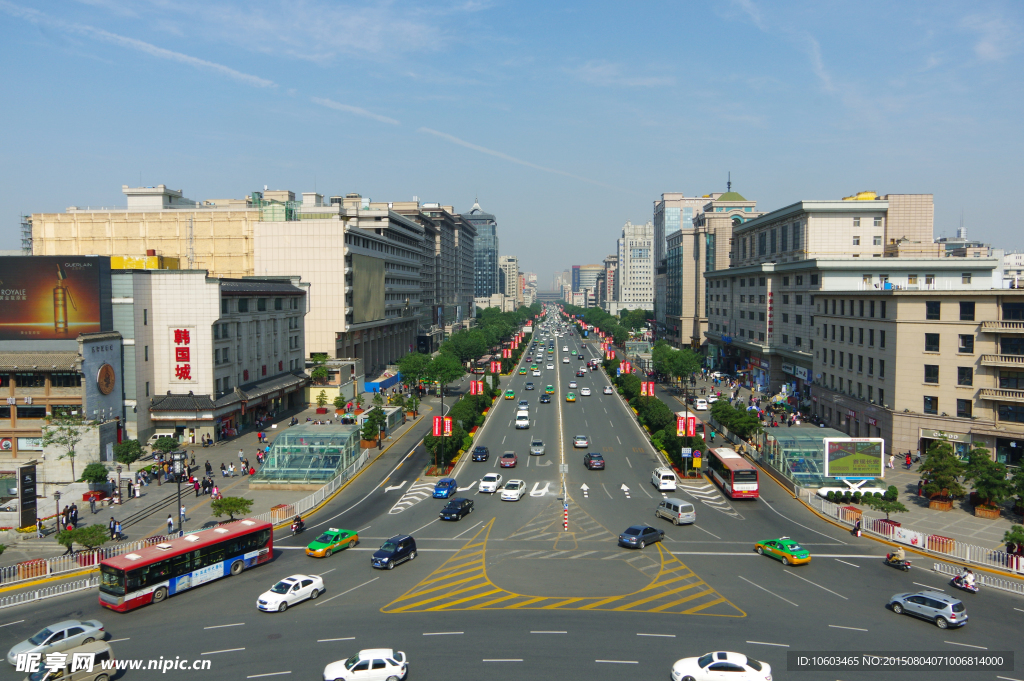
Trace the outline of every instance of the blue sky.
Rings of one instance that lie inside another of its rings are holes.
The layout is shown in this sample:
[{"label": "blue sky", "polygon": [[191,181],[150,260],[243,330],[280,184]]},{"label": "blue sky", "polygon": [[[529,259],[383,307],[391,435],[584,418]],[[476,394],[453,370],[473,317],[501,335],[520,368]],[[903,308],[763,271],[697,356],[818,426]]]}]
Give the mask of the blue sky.
[{"label": "blue sky", "polygon": [[970,235],[1009,249],[1024,249],[1019,209],[1012,208],[1022,185],[1022,45],[1024,6],[1018,2],[765,2],[749,0],[694,2],[330,2],[318,0],[243,3],[224,0],[91,0],[39,3],[0,0],[3,136],[0,145],[0,248],[17,248],[17,216],[23,212],[63,211],[69,205],[124,205],[121,184],[168,184],[194,199],[240,197],[261,187],[364,195],[378,201],[421,199],[469,209],[475,197],[498,218],[502,253],[519,255],[522,269],[537,271],[545,289],[554,271],[593,262],[612,252],[623,222],[651,220],[653,202],[666,190],[698,194],[723,191],[729,170],[736,189],[768,211],[801,199],[838,198],[863,189],[887,193],[935,193],[937,235],[953,235],[963,209]]}]

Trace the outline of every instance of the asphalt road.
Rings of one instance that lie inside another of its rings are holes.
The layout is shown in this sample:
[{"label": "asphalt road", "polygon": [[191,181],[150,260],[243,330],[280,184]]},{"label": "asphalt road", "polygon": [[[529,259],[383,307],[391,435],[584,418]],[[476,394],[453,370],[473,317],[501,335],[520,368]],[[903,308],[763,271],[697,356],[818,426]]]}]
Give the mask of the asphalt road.
[{"label": "asphalt road", "polygon": [[[787,672],[787,651],[927,651],[952,654],[1021,650],[1024,599],[991,591],[962,596],[972,621],[960,630],[945,630],[886,610],[887,599],[894,593],[932,587],[954,594],[945,579],[918,566],[907,574],[882,565],[883,545],[852,536],[815,518],[765,475],[759,501],[729,501],[710,485],[670,493],[695,503],[697,523],[679,528],[652,515],[662,495],[649,481],[658,460],[618,396],[600,394],[608,379],[598,371],[577,379],[578,358],[562,364],[563,345],[578,353],[578,337],[557,339],[554,370],[504,380],[516,393],[516,400],[499,400],[476,441],[491,448],[490,462],[464,462],[454,471],[463,495],[475,500],[474,513],[455,523],[436,519],[444,501],[431,499],[419,476],[427,458],[412,432],[309,522],[311,531],[299,538],[276,537],[277,557],[270,564],[123,615],[100,609],[95,593],[78,593],[0,612],[0,646],[10,646],[47,624],[66,618],[98,618],[106,624],[116,655],[126,659],[179,658],[211,661],[209,671],[125,672],[123,678],[175,678],[197,673],[213,679],[241,679],[271,675],[320,678],[324,665],[368,647],[393,647],[409,654],[412,679],[510,678],[575,679],[666,678],[674,660],[714,650],[736,650],[771,663],[775,679],[888,679],[897,673]],[[278,579],[294,573],[322,574],[328,590],[321,598],[273,615],[256,611],[256,597]],[[390,571],[373,571],[368,556],[384,539],[406,532],[418,539],[419,557]],[[300,549],[323,526],[359,530],[362,544],[323,560],[307,558]],[[788,567],[751,551],[755,541],[785,535],[803,542],[814,555],[809,566]],[[486,471],[525,481],[529,493],[519,502],[503,502],[476,489]],[[627,525],[644,522],[666,530],[665,542],[638,550],[617,548],[615,538]],[[586,471],[571,439],[585,433],[608,462],[605,471]],[[1024,679],[1024,671],[928,673],[928,679]],[[529,399],[533,419],[529,430],[515,430],[511,423],[519,398]],[[571,379],[594,393],[569,404],[563,400]],[[506,449],[519,455],[517,468],[500,470],[495,462]],[[545,441],[546,455],[531,458],[527,445],[535,436]],[[538,403],[547,384],[556,387],[552,404]],[[563,503],[569,505],[569,530],[563,530]],[[562,496],[562,463],[568,498]]]}]

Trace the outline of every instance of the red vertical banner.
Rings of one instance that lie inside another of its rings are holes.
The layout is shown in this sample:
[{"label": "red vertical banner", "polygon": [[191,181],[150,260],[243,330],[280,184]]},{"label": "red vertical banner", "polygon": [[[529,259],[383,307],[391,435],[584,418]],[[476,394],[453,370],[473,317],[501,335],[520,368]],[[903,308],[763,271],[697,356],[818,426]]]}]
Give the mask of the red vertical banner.
[{"label": "red vertical banner", "polygon": [[439,437],[443,435],[443,416],[433,416],[433,422],[432,435],[435,437]]},{"label": "red vertical banner", "polygon": [[453,422],[452,417],[443,417],[443,432],[445,436],[450,436],[453,431]]},{"label": "red vertical banner", "polygon": [[476,395],[477,383],[476,381],[471,381],[470,384],[470,395]]},{"label": "red vertical banner", "polygon": [[656,395],[655,387],[655,383],[653,381],[648,383],[648,395],[652,397]]},{"label": "red vertical banner", "polygon": [[697,420],[695,416],[687,416],[686,433],[687,437],[696,437],[696,422]]},{"label": "red vertical banner", "polygon": [[640,395],[643,396],[647,396],[647,382],[642,382],[641,384],[641,388]]},{"label": "red vertical banner", "polygon": [[678,437],[683,437],[686,433],[686,416],[677,416],[676,433]]}]

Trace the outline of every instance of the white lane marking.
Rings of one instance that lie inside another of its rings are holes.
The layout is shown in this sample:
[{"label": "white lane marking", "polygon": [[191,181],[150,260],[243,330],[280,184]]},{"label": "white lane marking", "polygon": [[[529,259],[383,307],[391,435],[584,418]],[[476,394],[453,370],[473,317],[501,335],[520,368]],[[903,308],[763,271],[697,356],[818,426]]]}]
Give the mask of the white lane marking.
[{"label": "white lane marking", "polygon": [[400,484],[392,486],[385,487],[384,491],[387,492],[395,490],[400,490],[403,488],[407,481],[402,481]]},{"label": "white lane marking", "polygon": [[247,679],[267,677],[274,676],[283,675],[287,675],[293,673],[290,671],[280,671],[282,672],[265,673],[253,675],[249,675],[246,677]]},{"label": "white lane marking", "polygon": [[340,637],[342,638],[319,639],[318,638],[317,642],[328,642],[341,641],[354,640],[356,637]]},{"label": "white lane marking", "polygon": [[369,529],[371,529],[372,526],[368,526],[360,530],[358,530],[358,533],[362,533]]},{"label": "white lane marking", "polygon": [[432,496],[435,485],[427,480],[420,482],[414,482],[400,498],[389,511],[389,514],[398,514],[429,497]]},{"label": "white lane marking", "polygon": [[503,435],[502,443],[500,444],[504,445],[507,437],[507,435],[506,435],[504,437]]},{"label": "white lane marking", "polygon": [[531,629],[530,633],[533,634],[567,634],[567,631],[532,631]]},{"label": "white lane marking", "polygon": [[441,519],[439,518],[435,518],[435,519],[431,521],[417,529],[412,532],[413,535],[432,524],[439,521]]},{"label": "white lane marking", "polygon": [[274,550],[305,550],[306,547],[300,546],[286,546],[276,545]]},{"label": "white lane marking", "polygon": [[755,587],[760,589],[778,598],[787,602],[796,607],[799,607],[799,605],[755,583],[739,575],[739,578]]},{"label": "white lane marking", "polygon": [[769,646],[784,647],[791,647],[787,644],[783,644],[766,642],[754,641],[746,641],[747,643],[752,644],[765,645]]},{"label": "white lane marking", "polygon": [[847,543],[840,540],[795,521],[786,516],[774,508],[774,506],[763,498],[759,496],[758,501],[764,503],[775,513],[781,517],[803,528],[811,531],[819,535],[844,544]]},{"label": "white lane marking", "polygon": [[641,633],[637,633],[637,636],[654,637],[659,637],[674,638],[677,636],[674,634],[661,634]]},{"label": "white lane marking", "polygon": [[933,587],[930,585],[916,582],[912,582],[913,584],[921,586],[930,589],[941,592],[944,592],[942,591],[944,590]]},{"label": "white lane marking", "polygon": [[977,649],[988,650],[988,648],[986,647],[968,644],[948,641],[944,641],[944,643]]},{"label": "white lane marking", "polygon": [[609,660],[599,659],[594,661],[597,663],[601,663],[622,664],[637,664],[640,662],[636,661],[614,660]]},{"label": "white lane marking", "polygon": [[1024,681],[1024,680],[1018,679],[1011,677],[1000,676],[996,676],[996,679],[999,679],[1005,681]]},{"label": "white lane marking", "polygon": [[788,570],[784,570],[785,573],[798,578],[804,581],[841,598],[848,601],[848,598],[823,586],[805,578],[798,575]]},{"label": "white lane marking", "polygon": [[465,632],[457,631],[459,632],[436,632],[424,633],[421,635],[425,636],[448,635],[461,635]]},{"label": "white lane marking", "polygon": [[230,624],[216,625],[204,627],[204,630],[222,628],[240,626],[244,626],[245,623],[234,623]]},{"label": "white lane marking", "polygon": [[[1022,612],[1024,612],[1024,609],[1022,609],[1014,607],[1013,609]],[[4,626],[6,626],[5,624]]]},{"label": "white lane marking", "polygon": [[24,620],[20,620],[12,622],[11,622],[1,625],[0,624],[0,628],[24,622],[26,620],[22,619]]},{"label": "white lane marking", "polygon": [[222,650],[205,652],[199,653],[202,655],[208,655],[224,653],[231,652],[244,651],[245,649],[244,647],[242,648],[226,649]]},{"label": "white lane marking", "polygon": [[494,658],[490,659],[484,658],[486,659],[482,659],[482,662],[523,662],[523,658],[508,658],[498,659]]},{"label": "white lane marking", "polygon": [[579,558],[596,553],[598,552],[596,551],[588,551],[583,553],[575,555],[570,557],[570,559],[574,559]]},{"label": "white lane marking", "polygon": [[641,489],[648,497],[653,499],[654,497],[647,491],[645,486],[641,484]]},{"label": "white lane marking", "polygon": [[335,571],[337,568],[333,568],[324,572],[319,573],[318,576],[322,577],[323,576],[330,573],[331,572]]},{"label": "white lane marking", "polygon": [[481,520],[471,527],[465,530],[454,537],[453,538],[453,539],[457,539],[463,535],[464,534],[471,531],[472,530],[482,523],[483,521]]},{"label": "white lane marking", "polygon": [[335,598],[342,596],[348,593],[379,579],[379,576],[372,579],[357,586],[351,588],[343,592],[329,598],[322,600],[313,607],[318,607],[323,604],[327,603]]},{"label": "white lane marking", "polygon": [[702,531],[716,538],[717,539],[722,539],[719,536],[699,526],[698,527],[695,523],[691,525],[693,526],[693,527]]},{"label": "white lane marking", "polygon": [[856,568],[860,568],[861,566],[841,560],[837,558],[835,559],[837,561]]},{"label": "white lane marking", "polygon": [[831,625],[831,624],[827,627],[832,628],[860,631],[867,632],[869,629],[853,627],[838,625]]},{"label": "white lane marking", "polygon": [[113,639],[105,642],[110,643],[124,641],[130,640],[130,637],[124,637],[126,638]]},{"label": "white lane marking", "polygon": [[604,410],[607,414],[608,413],[607,409],[605,406]]},{"label": "white lane marking", "polygon": [[538,489],[540,482],[534,482],[531,490],[529,494],[532,497],[539,497],[544,496],[548,493],[550,486],[550,482],[545,482],[543,489]]},{"label": "white lane marking", "polygon": [[461,492],[463,491],[467,491],[473,488],[477,483],[477,481],[473,480],[468,486],[464,487],[459,487],[458,486],[457,491]]},{"label": "white lane marking", "polygon": [[604,490],[610,499],[613,498],[604,483],[601,483],[601,485]]},{"label": "white lane marking", "polygon": [[622,444],[621,439],[620,440],[619,436],[616,436],[617,439],[620,445]]},{"label": "white lane marking", "polygon": [[627,463],[631,469],[633,468],[631,463],[629,459],[629,457],[625,457],[625,459],[627,462]]}]

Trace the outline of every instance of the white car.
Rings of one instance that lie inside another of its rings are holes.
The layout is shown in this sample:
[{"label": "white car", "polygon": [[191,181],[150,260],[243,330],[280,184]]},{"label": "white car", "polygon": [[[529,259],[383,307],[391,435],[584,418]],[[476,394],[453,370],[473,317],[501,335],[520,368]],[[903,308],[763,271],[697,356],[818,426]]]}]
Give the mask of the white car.
[{"label": "white car", "polygon": [[576,389],[578,386],[576,381],[570,381],[568,387],[571,389]]},{"label": "white car", "polygon": [[325,589],[323,579],[316,575],[305,575],[297,574],[286,578],[280,581],[258,598],[257,605],[259,610],[271,612],[284,612],[290,606],[307,599],[316,599]]},{"label": "white car", "polygon": [[568,352],[568,346],[563,346],[562,351],[564,352]]},{"label": "white car", "polygon": [[710,404],[714,403],[718,401],[718,396],[714,394],[712,394],[707,397],[707,402]]},{"label": "white car", "polygon": [[603,394],[608,395],[614,394],[613,388],[609,385],[603,388]]},{"label": "white car", "polygon": [[590,396],[591,394],[591,389],[588,387],[584,387],[580,389],[580,392],[581,396]]},{"label": "white car", "polygon": [[731,681],[772,681],[770,664],[750,658],[743,654],[732,652],[712,652],[699,657],[684,658],[675,662],[671,670],[671,678],[675,681],[690,679],[697,681],[707,681],[727,678]]},{"label": "white car", "polygon": [[526,483],[522,480],[509,480],[505,485],[501,493],[501,501],[517,501],[522,498],[526,491]]},{"label": "white car", "polygon": [[708,401],[702,398],[695,399],[694,406],[695,410],[700,411],[708,411]]},{"label": "white car", "polygon": [[569,357],[565,356],[567,357],[563,357],[563,363],[569,363],[570,361]]},{"label": "white car", "polygon": [[404,652],[387,649],[365,649],[348,659],[330,663],[324,668],[323,677],[324,681],[384,681],[392,679],[405,679],[408,672],[408,661]]},{"label": "white car", "polygon": [[532,371],[532,376],[537,377],[541,376],[542,374],[540,370],[538,369],[536,369]]},{"label": "white car", "polygon": [[554,367],[553,363],[549,363],[546,365],[546,369],[550,370],[554,369]]},{"label": "white car", "polygon": [[502,477],[499,473],[488,473],[480,481],[478,489],[480,493],[494,493],[501,487]]}]

